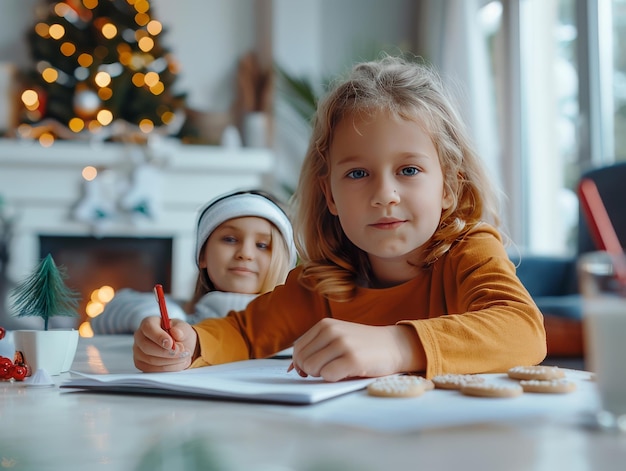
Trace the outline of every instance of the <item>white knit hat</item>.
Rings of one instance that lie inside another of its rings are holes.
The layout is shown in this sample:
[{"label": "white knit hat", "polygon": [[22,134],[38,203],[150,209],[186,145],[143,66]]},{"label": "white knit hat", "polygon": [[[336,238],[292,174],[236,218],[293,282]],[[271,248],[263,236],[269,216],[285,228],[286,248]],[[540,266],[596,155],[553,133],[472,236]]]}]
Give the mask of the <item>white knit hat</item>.
[{"label": "white knit hat", "polygon": [[290,267],[296,267],[297,255],[291,222],[283,210],[268,198],[259,194],[243,191],[237,191],[218,196],[200,209],[197,222],[196,249],[196,264],[199,264],[200,253],[203,246],[211,234],[219,225],[228,220],[240,217],[259,217],[270,221],[281,233],[288,247]]}]

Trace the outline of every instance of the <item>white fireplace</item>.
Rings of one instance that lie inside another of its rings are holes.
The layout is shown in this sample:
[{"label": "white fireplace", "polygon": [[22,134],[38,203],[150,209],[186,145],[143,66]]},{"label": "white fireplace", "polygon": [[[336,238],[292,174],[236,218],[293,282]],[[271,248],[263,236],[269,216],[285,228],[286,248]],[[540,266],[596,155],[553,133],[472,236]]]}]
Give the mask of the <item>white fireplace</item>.
[{"label": "white fireplace", "polygon": [[[197,273],[193,258],[194,226],[197,210],[206,202],[222,192],[242,188],[256,188],[271,189],[271,174],[274,163],[273,153],[267,149],[180,145],[177,141],[164,140],[146,147],[108,143],[55,142],[50,148],[42,147],[39,143],[0,139],[0,194],[14,218],[13,233],[9,248],[8,277],[17,282],[30,273],[40,258],[39,236],[78,236],[104,238],[172,238],[171,295],[185,300],[191,295]],[[93,181],[86,181],[82,174],[87,166],[94,167],[99,174]],[[95,196],[93,183],[99,179]]]}]

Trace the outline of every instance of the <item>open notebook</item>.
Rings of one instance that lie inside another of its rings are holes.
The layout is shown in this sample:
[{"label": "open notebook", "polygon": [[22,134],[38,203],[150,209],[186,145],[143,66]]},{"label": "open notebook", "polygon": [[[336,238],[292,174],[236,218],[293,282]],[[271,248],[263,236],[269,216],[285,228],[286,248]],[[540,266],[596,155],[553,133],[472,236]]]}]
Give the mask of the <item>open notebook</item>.
[{"label": "open notebook", "polygon": [[319,378],[301,378],[295,371],[287,372],[291,359],[259,359],[242,361],[169,373],[104,374],[96,375],[72,372],[73,377],[60,385],[61,388],[121,393],[150,394],[185,396],[266,402],[298,404],[312,404],[365,388],[373,379],[355,379],[331,383]]}]

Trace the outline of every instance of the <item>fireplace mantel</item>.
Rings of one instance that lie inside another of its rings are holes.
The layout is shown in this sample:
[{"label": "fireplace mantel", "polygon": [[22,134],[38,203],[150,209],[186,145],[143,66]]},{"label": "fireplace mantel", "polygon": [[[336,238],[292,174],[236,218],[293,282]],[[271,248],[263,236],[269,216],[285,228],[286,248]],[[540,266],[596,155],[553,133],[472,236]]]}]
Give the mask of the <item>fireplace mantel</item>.
[{"label": "fireplace mantel", "polygon": [[[193,260],[194,222],[198,208],[213,197],[223,192],[240,188],[271,188],[271,174],[274,163],[273,153],[268,149],[181,145],[178,141],[163,140],[145,147],[134,145],[111,143],[56,142],[47,149],[36,142],[0,139],[0,194],[15,219],[9,250],[8,276],[11,280],[20,280],[31,271],[39,259],[39,235],[78,235],[104,237],[169,237],[173,238],[172,295],[184,298],[190,297],[197,271]],[[84,204],[90,183],[81,176],[85,166],[96,167],[108,203],[115,209],[105,217],[93,220],[77,217],[76,207]],[[138,168],[152,168],[150,184],[141,186],[151,190],[153,207],[146,215],[119,205],[132,190],[137,188],[136,177]]]}]

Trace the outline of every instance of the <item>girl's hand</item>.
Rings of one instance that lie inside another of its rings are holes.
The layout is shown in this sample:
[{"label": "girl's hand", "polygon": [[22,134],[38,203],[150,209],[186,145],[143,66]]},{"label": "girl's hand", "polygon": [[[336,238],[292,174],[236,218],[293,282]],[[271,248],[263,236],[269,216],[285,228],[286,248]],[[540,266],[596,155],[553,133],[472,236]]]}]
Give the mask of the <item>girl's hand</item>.
[{"label": "girl's hand", "polygon": [[352,377],[375,377],[404,372],[425,370],[425,355],[416,333],[411,327],[402,325],[382,326],[370,326],[328,318],[320,321],[294,343],[293,366],[301,376],[323,377],[327,381],[337,381]]},{"label": "girl's hand", "polygon": [[196,350],[197,340],[197,334],[188,323],[177,319],[172,319],[171,324],[170,335],[160,327],[160,317],[152,316],[144,318],[134,335],[133,355],[135,366],[140,370],[146,372],[160,372],[179,371],[189,367],[192,360],[192,353]]}]

